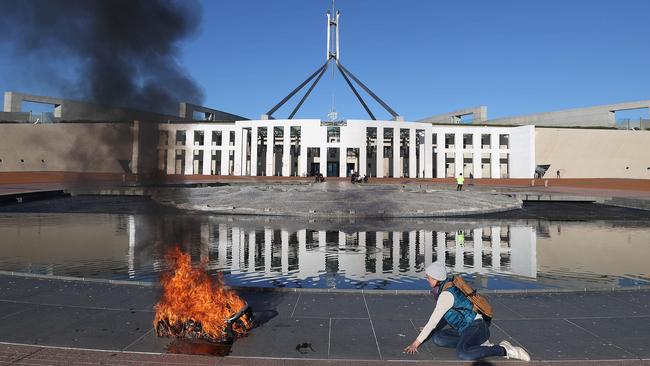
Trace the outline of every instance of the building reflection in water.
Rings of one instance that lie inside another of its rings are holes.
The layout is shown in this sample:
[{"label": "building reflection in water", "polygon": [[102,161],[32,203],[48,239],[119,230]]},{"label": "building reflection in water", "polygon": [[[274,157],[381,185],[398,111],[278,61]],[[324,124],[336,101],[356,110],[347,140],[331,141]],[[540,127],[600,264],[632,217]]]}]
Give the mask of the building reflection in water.
[{"label": "building reflection in water", "polygon": [[[238,284],[246,285],[247,281],[258,282],[280,279],[290,282],[318,281],[330,274],[358,283],[371,280],[423,280],[422,271],[429,264],[441,258],[456,273],[515,275],[534,279],[537,275],[536,250],[536,235],[533,226],[497,225],[448,232],[425,230],[401,231],[369,231],[348,233],[340,231],[303,229],[291,230],[267,227],[246,229],[229,223],[219,223],[208,221],[201,221],[198,237],[188,236],[183,242],[183,249],[192,253],[196,262],[203,261],[211,271],[221,271],[239,279]],[[154,235],[154,242],[158,244],[153,256],[142,257],[155,260],[151,267],[159,269],[163,267],[165,249],[172,243],[163,225],[157,225],[160,229]],[[136,238],[130,235],[130,249],[137,245]],[[135,258],[129,258],[129,276],[135,262]],[[129,233],[136,231],[129,228]],[[129,220],[131,226],[135,221]]]}]

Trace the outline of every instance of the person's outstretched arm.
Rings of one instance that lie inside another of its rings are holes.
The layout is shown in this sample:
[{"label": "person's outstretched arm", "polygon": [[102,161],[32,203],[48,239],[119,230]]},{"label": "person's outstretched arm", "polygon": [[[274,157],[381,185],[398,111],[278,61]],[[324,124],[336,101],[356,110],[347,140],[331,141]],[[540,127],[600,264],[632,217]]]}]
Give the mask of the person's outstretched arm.
[{"label": "person's outstretched arm", "polygon": [[443,291],[439,296],[433,312],[429,320],[416,339],[409,346],[404,349],[404,351],[410,354],[416,353],[419,346],[423,343],[438,324],[446,312],[452,308],[454,301],[453,295],[447,291]]}]

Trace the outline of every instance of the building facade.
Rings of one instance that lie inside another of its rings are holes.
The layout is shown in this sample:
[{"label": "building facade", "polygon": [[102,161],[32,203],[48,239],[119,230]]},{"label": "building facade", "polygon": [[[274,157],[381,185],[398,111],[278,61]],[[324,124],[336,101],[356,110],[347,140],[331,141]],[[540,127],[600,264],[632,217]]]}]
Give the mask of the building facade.
[{"label": "building facade", "polygon": [[507,127],[453,126],[437,126],[427,123],[396,121],[352,120],[331,122],[310,119],[306,120],[251,120],[223,123],[209,122],[159,124],[158,169],[167,174],[196,175],[275,176],[309,176],[320,173],[328,177],[346,177],[355,172],[373,177],[444,178],[462,175],[478,178],[532,178],[535,170],[535,135],[533,126]]}]

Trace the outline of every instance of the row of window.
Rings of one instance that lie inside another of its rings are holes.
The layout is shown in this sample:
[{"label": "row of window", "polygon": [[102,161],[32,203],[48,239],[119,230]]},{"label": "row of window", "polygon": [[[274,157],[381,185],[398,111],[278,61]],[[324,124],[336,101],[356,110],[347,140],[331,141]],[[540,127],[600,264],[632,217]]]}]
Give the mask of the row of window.
[{"label": "row of window", "polygon": [[[328,143],[339,143],[341,134],[340,127],[327,127],[327,139]],[[187,145],[187,136],[185,130],[176,130],[175,139],[175,145],[183,146]],[[223,135],[222,131],[212,131],[211,145],[216,146],[223,146]],[[193,145],[201,146],[205,145],[205,131],[194,131]],[[462,138],[463,148],[468,149],[473,148],[474,144],[474,134],[462,134]],[[488,149],[492,146],[492,134],[480,134],[480,140],[481,148]],[[376,141],[377,135],[377,128],[373,127],[368,127],[366,131],[366,137],[369,146]],[[449,133],[444,135],[445,148],[451,149],[455,147],[456,139],[456,134]],[[498,143],[500,148],[509,148],[509,134],[498,134]],[[167,146],[169,143],[169,131],[161,130],[159,137],[160,145]],[[400,138],[405,146],[410,138],[410,129],[400,129]],[[391,141],[393,138],[393,128],[384,128],[384,140]],[[416,139],[418,144],[424,143],[424,130],[416,130]],[[228,145],[235,146],[235,131],[229,131]],[[299,138],[300,134],[300,127],[291,127],[291,137]],[[282,137],[284,133],[282,127],[275,127],[273,132],[275,137]],[[266,128],[260,128],[258,135],[261,137],[266,136]],[[433,133],[432,138],[433,146],[437,147],[437,134]]]}]

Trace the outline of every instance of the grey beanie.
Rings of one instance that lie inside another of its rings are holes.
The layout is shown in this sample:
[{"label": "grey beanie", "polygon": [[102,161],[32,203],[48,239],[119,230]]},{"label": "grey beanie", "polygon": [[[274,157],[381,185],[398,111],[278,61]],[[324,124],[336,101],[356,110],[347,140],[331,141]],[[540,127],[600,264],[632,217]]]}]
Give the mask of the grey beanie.
[{"label": "grey beanie", "polygon": [[425,273],[430,277],[437,280],[442,281],[446,279],[447,277],[447,271],[443,261],[437,261],[433,263],[432,263],[425,268]]}]

